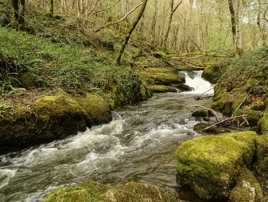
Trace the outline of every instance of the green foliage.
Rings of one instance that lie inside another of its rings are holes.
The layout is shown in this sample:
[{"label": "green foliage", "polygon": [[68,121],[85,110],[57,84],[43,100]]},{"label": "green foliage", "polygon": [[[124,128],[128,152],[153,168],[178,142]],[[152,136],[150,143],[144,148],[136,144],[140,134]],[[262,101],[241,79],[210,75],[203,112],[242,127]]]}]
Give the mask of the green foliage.
[{"label": "green foliage", "polygon": [[[31,82],[32,87],[46,87],[55,88],[60,87],[70,92],[79,91],[79,90],[88,91],[92,88],[106,89],[108,80],[116,80],[119,84],[121,81],[121,74],[124,80],[124,76],[129,70],[129,68],[123,67],[119,71],[117,66],[105,64],[100,58],[93,55],[90,49],[84,48],[75,44],[75,43],[68,45],[57,43],[53,43],[37,37],[24,33],[4,28],[0,28],[0,39],[1,45],[0,50],[0,54],[14,59],[18,64],[22,64],[27,67],[27,71],[34,75],[35,75],[35,80],[42,81],[42,85],[38,82]],[[25,78],[22,81],[18,74],[14,76],[6,75],[6,79],[2,79],[0,85],[3,93],[15,87],[25,87],[23,84],[30,82],[24,82]]]},{"label": "green foliage", "polygon": [[[258,50],[254,52],[247,53],[241,58],[233,59],[227,67],[225,67],[223,72],[215,87],[214,108],[218,109],[228,115],[230,115],[235,112],[238,112],[238,108],[243,113],[244,108],[248,108],[259,111],[263,110],[263,108],[255,107],[261,103],[263,103],[268,91],[268,48],[264,48]],[[258,120],[253,121],[257,122]]]}]

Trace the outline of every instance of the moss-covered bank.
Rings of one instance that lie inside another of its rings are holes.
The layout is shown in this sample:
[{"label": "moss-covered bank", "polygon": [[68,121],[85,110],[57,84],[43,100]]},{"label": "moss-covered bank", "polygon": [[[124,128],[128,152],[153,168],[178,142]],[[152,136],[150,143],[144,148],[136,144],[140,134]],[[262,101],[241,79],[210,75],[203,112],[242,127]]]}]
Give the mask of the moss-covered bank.
[{"label": "moss-covered bank", "polygon": [[[257,173],[267,174],[267,166],[266,158],[268,153],[267,151],[267,140],[266,136],[259,136],[252,132],[241,132],[239,133],[228,133],[217,136],[207,136],[195,138],[180,145],[177,151],[177,181],[179,186],[187,186],[197,194],[202,199],[224,200],[239,201],[261,201],[263,197],[261,185],[260,184],[254,175],[253,168],[256,167]],[[262,175],[258,174],[257,177]]]},{"label": "moss-covered bank", "polygon": [[[263,48],[256,51],[245,54],[242,58],[232,60],[227,63],[228,65],[221,68],[221,73],[217,82],[215,88],[214,102],[213,107],[218,110],[222,112],[226,115],[243,115],[241,114],[247,115],[250,126],[255,127],[262,116],[264,110],[267,106],[265,100],[267,96],[268,88],[268,76],[268,48]],[[215,74],[220,71],[215,70]],[[266,124],[264,119],[262,123]]]},{"label": "moss-covered bank", "polygon": [[[137,103],[150,97],[153,92],[160,91],[165,92],[175,88],[171,85],[180,85],[184,82],[184,78],[178,74],[176,70],[168,68],[132,68],[129,66],[114,66],[110,61],[103,58],[96,54],[96,50],[70,39],[69,43],[53,42],[44,37],[29,34],[24,32],[18,32],[14,30],[0,27],[0,92],[1,96],[0,103],[0,153],[6,152],[17,149],[62,138],[76,133],[94,125],[107,122],[111,120],[111,110],[124,105]],[[159,86],[156,88],[151,88],[154,84]],[[63,37],[71,37],[68,35],[60,35]]]}]

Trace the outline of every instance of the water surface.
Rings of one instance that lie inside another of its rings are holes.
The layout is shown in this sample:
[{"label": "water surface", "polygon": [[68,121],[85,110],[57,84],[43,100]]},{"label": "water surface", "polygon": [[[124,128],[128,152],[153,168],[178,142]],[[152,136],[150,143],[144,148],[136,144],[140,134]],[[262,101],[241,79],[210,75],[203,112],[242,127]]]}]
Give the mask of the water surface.
[{"label": "water surface", "polygon": [[175,168],[175,150],[179,143],[198,135],[193,131],[193,127],[197,122],[190,116],[194,109],[193,105],[201,105],[209,101],[207,99],[195,100],[195,96],[206,95],[213,93],[211,85],[201,78],[201,72],[186,73],[186,84],[193,88],[192,92],[182,93],[169,93],[156,95],[150,99],[136,106],[128,106],[114,112],[113,121],[107,124],[91,128],[84,132],[60,141],[56,141],[26,150],[20,152],[12,153],[0,156],[0,201],[22,201],[33,202],[37,201],[41,198],[49,191],[56,187],[79,182],[85,180],[97,180],[101,182],[116,183],[124,181],[135,180],[155,183],[172,189],[176,186],[175,177],[176,173]]}]

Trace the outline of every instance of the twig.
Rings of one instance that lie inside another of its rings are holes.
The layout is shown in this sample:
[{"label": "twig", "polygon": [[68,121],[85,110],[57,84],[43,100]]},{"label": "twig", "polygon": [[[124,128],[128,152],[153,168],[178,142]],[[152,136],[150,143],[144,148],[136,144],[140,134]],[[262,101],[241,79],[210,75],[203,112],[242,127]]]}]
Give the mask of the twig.
[{"label": "twig", "polygon": [[217,122],[221,121],[220,120],[216,111],[211,108],[206,107],[201,105],[195,105],[192,107],[199,107],[209,111],[213,114],[216,119]]},{"label": "twig", "polygon": [[241,107],[245,102],[247,100],[248,96],[247,94],[244,99],[242,101],[237,107],[232,114],[232,116],[236,114],[236,113]]},{"label": "twig", "polygon": [[205,128],[200,131],[206,131],[214,127],[229,121],[231,121],[241,118],[243,118],[244,120],[245,116],[246,115],[242,115],[240,116],[236,116],[228,118],[225,119],[213,124],[212,125]]}]

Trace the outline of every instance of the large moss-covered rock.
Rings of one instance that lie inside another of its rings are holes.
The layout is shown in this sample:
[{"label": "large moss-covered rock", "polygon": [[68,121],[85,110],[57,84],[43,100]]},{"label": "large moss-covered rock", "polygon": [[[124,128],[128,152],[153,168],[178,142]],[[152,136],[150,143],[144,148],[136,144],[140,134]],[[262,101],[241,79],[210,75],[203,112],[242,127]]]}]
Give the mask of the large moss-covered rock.
[{"label": "large moss-covered rock", "polygon": [[28,106],[24,106],[18,105],[10,106],[1,112],[0,121],[0,153],[10,151],[8,150],[17,149],[37,144],[63,138],[69,135],[75,134],[79,131],[84,131],[86,128],[96,124],[108,122],[112,119],[109,105],[103,98],[95,94],[88,94],[84,96],[72,96],[59,89],[57,92],[47,95],[41,96],[34,101],[32,105]]},{"label": "large moss-covered rock", "polygon": [[178,71],[174,69],[168,68],[143,68],[139,70],[139,74],[141,77],[143,81],[149,85],[170,85],[175,84],[179,85],[184,83],[185,81],[185,75],[181,73],[178,73]]},{"label": "large moss-covered rock", "polygon": [[179,202],[175,193],[170,192],[162,189],[156,186],[142,183],[128,182],[130,183],[121,184],[114,187],[99,184],[92,182],[88,183],[84,183],[78,186],[71,187],[65,188],[61,188],[49,194],[42,202],[78,202],[76,201],[83,202]]},{"label": "large moss-covered rock", "polygon": [[223,199],[228,197],[240,174],[241,168],[251,163],[255,152],[255,145],[256,133],[252,132],[240,132],[242,133],[224,134],[220,136],[211,136],[199,137],[181,144],[177,150],[176,154],[177,158],[177,181],[179,186],[189,186],[200,198],[207,199]]},{"label": "large moss-covered rock", "polygon": [[241,172],[236,185],[232,191],[231,192],[230,197],[229,197],[231,202],[261,202],[263,198],[263,196],[262,189],[260,184],[256,178],[251,171],[246,168],[243,168]]}]

